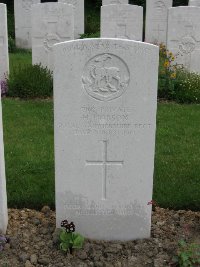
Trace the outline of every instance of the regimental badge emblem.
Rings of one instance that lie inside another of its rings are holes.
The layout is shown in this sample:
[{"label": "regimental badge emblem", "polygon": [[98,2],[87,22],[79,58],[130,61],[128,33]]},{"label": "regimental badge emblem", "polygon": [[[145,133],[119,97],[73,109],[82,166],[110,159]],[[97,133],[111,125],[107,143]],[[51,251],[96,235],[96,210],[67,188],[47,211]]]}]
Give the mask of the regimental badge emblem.
[{"label": "regimental badge emblem", "polygon": [[101,54],[94,57],[86,64],[84,69],[82,78],[83,86],[86,92],[92,97],[98,100],[103,101],[109,101],[117,98],[121,96],[126,90],[129,84],[130,78],[130,73],[128,67],[124,61],[119,57],[112,54]]},{"label": "regimental badge emblem", "polygon": [[34,4],[34,1],[32,0],[22,0],[22,7],[26,10],[30,10],[32,5]]},{"label": "regimental badge emblem", "polygon": [[190,36],[187,36],[182,38],[180,43],[179,46],[180,51],[185,54],[189,54],[193,52],[195,50],[196,46],[196,42],[194,38]]},{"label": "regimental badge emblem", "polygon": [[156,2],[155,3],[155,7],[158,12],[162,12],[166,9],[166,5],[165,5],[164,1],[160,1],[160,0]]},{"label": "regimental badge emblem", "polygon": [[45,36],[45,39],[43,43],[44,43],[44,47],[46,51],[48,51],[52,50],[53,45],[60,42],[60,37],[56,34],[47,34],[49,35]]}]

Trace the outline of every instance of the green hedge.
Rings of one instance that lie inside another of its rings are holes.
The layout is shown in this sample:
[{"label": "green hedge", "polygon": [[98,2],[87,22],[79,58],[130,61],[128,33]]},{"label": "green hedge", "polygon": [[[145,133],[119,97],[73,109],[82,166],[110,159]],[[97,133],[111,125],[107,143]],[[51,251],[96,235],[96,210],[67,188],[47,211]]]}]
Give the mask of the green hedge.
[{"label": "green hedge", "polygon": [[51,97],[53,93],[53,81],[52,74],[48,69],[43,67],[40,65],[19,65],[9,76],[8,81],[7,79],[8,87],[8,96],[13,97],[18,97],[26,99],[29,98],[42,98]]}]

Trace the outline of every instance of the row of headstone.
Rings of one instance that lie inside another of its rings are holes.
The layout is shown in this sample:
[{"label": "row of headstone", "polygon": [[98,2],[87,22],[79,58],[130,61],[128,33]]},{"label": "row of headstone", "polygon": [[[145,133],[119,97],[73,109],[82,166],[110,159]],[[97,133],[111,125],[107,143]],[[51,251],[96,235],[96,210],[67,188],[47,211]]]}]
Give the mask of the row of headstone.
[{"label": "row of headstone", "polygon": [[[46,51],[54,51],[55,140],[56,200],[56,215],[58,228],[62,219],[68,219],[75,222],[77,230],[88,238],[110,240],[129,240],[149,237],[151,225],[151,203],[152,196],[156,119],[157,85],[159,49],[153,45],[131,40],[107,39],[93,39],[72,41],[57,44],[52,49],[53,40],[59,37],[67,38],[63,33],[57,32],[58,25],[67,24],[65,20],[59,19],[65,11],[58,9],[59,16],[49,3],[43,12],[41,7],[38,16],[42,16],[43,20],[37,24],[40,34],[34,35],[36,46],[40,47],[41,43],[46,45]],[[198,46],[199,38],[198,29],[200,25],[198,17],[200,8],[192,7],[169,8],[168,27],[171,35],[172,50],[175,46],[189,56],[188,62],[198,60],[198,53],[194,59],[191,54]],[[2,128],[0,127],[0,229],[5,232],[7,220],[6,194]],[[33,10],[37,11],[38,3]],[[2,125],[0,112],[0,126]]]},{"label": "row of headstone", "polygon": [[[105,240],[129,240],[150,237],[152,207],[150,204],[152,196],[156,122],[157,88],[159,53],[158,47],[150,44],[130,40],[106,39],[86,39],[60,43],[54,46],[54,104],[55,126],[55,167],[56,197],[56,211],[57,227],[60,228],[60,223],[64,218],[75,222],[77,230],[87,238]],[[1,109],[0,110],[0,231],[5,233],[8,219],[6,195]]]},{"label": "row of headstone", "polygon": [[200,56],[200,49],[199,45],[200,39],[200,7],[200,0],[189,0],[189,6],[172,7],[172,0],[159,1],[155,0],[147,0],[146,3],[146,24],[145,41],[152,43],[162,44],[166,45],[167,49],[173,54],[175,59],[174,64],[181,66],[184,66],[187,70],[195,72],[200,73],[200,66],[199,62]]},{"label": "row of headstone", "polygon": [[5,4],[0,3],[0,81],[5,79],[5,75],[6,77],[9,71],[9,66],[8,47],[8,40],[7,21],[7,9]]},{"label": "row of headstone", "polygon": [[[1,232],[5,233],[6,231],[8,220],[7,201],[6,186],[5,173],[4,152],[3,137],[2,116],[1,98],[1,94],[0,95],[0,232]],[[7,14],[6,5],[0,3],[0,92],[1,92],[1,86],[2,82],[1,81],[5,79],[4,78],[5,74],[8,73],[8,46],[7,25]]]},{"label": "row of headstone", "polygon": [[[143,8],[139,6],[133,5],[128,5],[128,0],[105,0],[102,2],[103,6],[101,8],[101,37],[113,37],[130,39],[142,41],[143,29]],[[172,0],[147,0],[146,3],[146,14],[145,41],[148,42],[157,44],[161,43],[166,44],[167,34],[167,24],[168,8],[172,7]]]},{"label": "row of headstone", "polygon": [[[17,47],[28,49],[32,48],[32,34],[31,13],[31,9],[34,4],[39,4],[41,0],[15,0],[14,2],[15,20],[15,31],[16,43]],[[84,31],[84,0],[60,0],[57,2],[73,5],[74,9],[72,13],[74,13],[74,36],[75,38],[79,38],[82,33],[83,35]],[[43,19],[37,16],[36,18],[41,20]],[[53,4],[59,4],[57,3],[50,3]],[[42,11],[43,10],[45,9],[41,7]],[[43,23],[46,23],[44,19]],[[71,18],[72,14],[70,14]],[[62,35],[61,38],[62,40]]]}]

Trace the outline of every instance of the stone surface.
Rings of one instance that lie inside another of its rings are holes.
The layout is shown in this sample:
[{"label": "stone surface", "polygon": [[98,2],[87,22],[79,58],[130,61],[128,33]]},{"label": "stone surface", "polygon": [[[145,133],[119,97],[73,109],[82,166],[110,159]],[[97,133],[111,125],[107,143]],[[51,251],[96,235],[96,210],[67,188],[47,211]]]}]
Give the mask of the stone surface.
[{"label": "stone surface", "polygon": [[[6,186],[5,171],[4,152],[3,134],[2,115],[1,96],[0,94],[0,233],[6,233],[7,226],[8,222],[7,200]],[[1,3],[0,5],[0,15],[1,13]],[[0,17],[1,19],[1,15]]]},{"label": "stone surface", "polygon": [[196,72],[200,73],[200,63],[199,65],[200,57],[200,7],[186,6],[182,7],[175,7],[169,9],[168,27],[167,44],[167,49],[173,53],[175,57],[175,63],[178,64],[183,65],[187,70]]},{"label": "stone surface", "polygon": [[106,38],[117,38],[130,39],[140,41],[142,41],[143,25],[143,8],[139,6],[135,5],[121,5],[117,4],[119,5],[106,5],[101,7],[101,37]]},{"label": "stone surface", "polygon": [[55,147],[56,181],[56,205],[57,227],[65,219],[75,222],[76,230],[85,236],[93,239],[118,240],[126,240],[149,237],[151,224],[151,206],[147,204],[152,198],[154,155],[156,120],[158,61],[159,50],[156,46],[130,40],[108,39],[85,39],[54,45],[54,57],[55,61],[54,80]]},{"label": "stone surface", "polygon": [[74,7],[74,30],[75,38],[79,38],[81,34],[84,34],[84,0],[58,0],[58,2],[60,2],[73,5]]},{"label": "stone surface", "polygon": [[30,49],[32,47],[31,28],[32,28],[31,23],[31,8],[33,4],[41,3],[40,2],[40,0],[14,0],[14,4],[15,22],[15,34],[16,46],[20,48]]},{"label": "stone surface", "polygon": [[5,74],[6,76],[9,71],[9,65],[8,48],[8,42],[7,23],[7,12],[6,5],[1,3],[0,4],[0,80],[4,80],[5,78]]},{"label": "stone surface", "polygon": [[33,6],[32,11],[32,63],[37,64],[41,63],[44,67],[48,67],[49,69],[53,70],[52,46],[57,43],[69,40],[74,39],[74,9],[72,5],[65,4],[61,3],[44,3],[38,4]]},{"label": "stone surface", "polygon": [[192,6],[200,6],[200,0],[189,0],[189,4],[187,5]]},{"label": "stone surface", "polygon": [[172,0],[149,0],[147,1],[146,2],[146,16],[145,37],[145,41],[148,42],[156,44],[161,44],[161,43],[166,45],[167,31],[167,24],[168,8],[172,7]]},{"label": "stone surface", "polygon": [[127,0],[102,0],[102,5],[118,4],[127,4],[130,2]]}]

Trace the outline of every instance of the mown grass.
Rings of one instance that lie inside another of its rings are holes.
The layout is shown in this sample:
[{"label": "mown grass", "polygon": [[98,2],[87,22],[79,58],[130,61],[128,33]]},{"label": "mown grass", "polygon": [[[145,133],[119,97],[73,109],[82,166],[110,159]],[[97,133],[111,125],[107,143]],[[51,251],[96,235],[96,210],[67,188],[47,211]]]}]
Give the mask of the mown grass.
[{"label": "mown grass", "polygon": [[[54,187],[54,156],[53,133],[53,105],[52,100],[43,101],[39,100],[24,101],[16,99],[3,99],[3,113],[4,129],[5,151],[7,181],[8,197],[9,207],[19,207],[40,208],[47,203],[53,208],[55,204]],[[162,103],[158,105],[157,126],[156,149],[155,164],[154,187],[154,200],[162,207],[181,209],[185,208],[197,210],[200,206],[200,110],[200,105],[180,105],[172,103]]]},{"label": "mown grass", "polygon": [[15,99],[3,99],[3,106],[4,135],[5,149],[6,173],[7,179],[8,199],[9,207],[23,207],[38,208],[45,204],[49,204],[52,208],[54,205],[54,162],[53,139],[53,106],[52,101],[22,101]]},{"label": "mown grass", "polygon": [[154,198],[160,206],[172,208],[200,209],[200,105],[181,105],[170,103],[167,104],[159,104],[158,108],[157,121],[156,155],[155,158]]},{"label": "mown grass", "polygon": [[21,66],[27,65],[28,64],[32,64],[31,52],[27,51],[27,52],[24,50],[20,50],[22,51],[18,50],[20,51],[16,53],[10,53],[9,56],[10,72],[11,73],[12,73],[18,68]]}]

